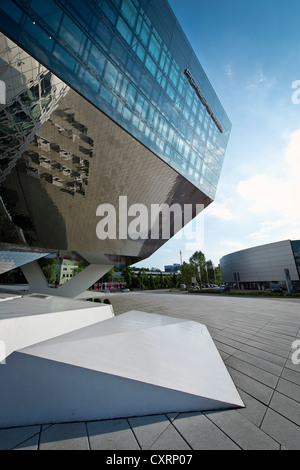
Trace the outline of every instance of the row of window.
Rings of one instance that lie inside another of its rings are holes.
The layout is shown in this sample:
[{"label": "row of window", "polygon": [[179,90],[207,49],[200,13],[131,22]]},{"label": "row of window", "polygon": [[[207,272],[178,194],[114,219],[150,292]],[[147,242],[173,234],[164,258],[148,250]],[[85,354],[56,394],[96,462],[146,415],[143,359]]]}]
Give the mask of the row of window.
[{"label": "row of window", "polygon": [[[161,150],[159,154],[176,166],[198,185],[200,177],[205,175],[215,188],[217,183],[224,155],[224,143],[222,137],[201,103],[185,80],[184,76],[147,17],[135,0],[103,0],[100,6],[111,26],[102,18],[95,21],[95,16],[88,19],[90,29],[94,28],[97,44],[52,0],[31,0],[31,7],[41,15],[38,23],[27,18],[24,30],[34,35],[39,28],[38,37],[56,58],[76,74],[82,87],[79,91],[86,91],[86,86],[111,106],[111,117],[120,117],[122,121],[139,131],[139,137],[146,145],[149,141]],[[39,22],[44,22],[59,38],[61,45],[56,40],[56,35],[50,36],[44,29],[39,27]],[[127,49],[115,35],[114,28],[121,35],[127,45]],[[69,47],[74,50],[73,56],[68,51]],[[81,1],[85,6],[90,3]],[[71,5],[65,0],[63,4]],[[85,14],[90,10],[84,8]],[[149,73],[152,78],[146,78]]]}]

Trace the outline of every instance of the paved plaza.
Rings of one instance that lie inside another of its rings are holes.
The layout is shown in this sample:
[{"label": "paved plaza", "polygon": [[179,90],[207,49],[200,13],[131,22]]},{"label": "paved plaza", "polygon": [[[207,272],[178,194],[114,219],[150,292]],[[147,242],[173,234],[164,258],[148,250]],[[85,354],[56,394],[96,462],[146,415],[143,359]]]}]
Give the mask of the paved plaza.
[{"label": "paved plaza", "polygon": [[0,430],[0,449],[55,450],[153,450],[185,451],[198,450],[293,450],[300,449],[300,365],[292,363],[292,345],[296,338],[300,339],[300,300],[221,296],[181,293],[130,293],[108,294],[116,316],[132,309],[194,320],[206,325],[244,403],[245,408],[224,411],[180,413],[119,419],[59,424],[45,424]]}]

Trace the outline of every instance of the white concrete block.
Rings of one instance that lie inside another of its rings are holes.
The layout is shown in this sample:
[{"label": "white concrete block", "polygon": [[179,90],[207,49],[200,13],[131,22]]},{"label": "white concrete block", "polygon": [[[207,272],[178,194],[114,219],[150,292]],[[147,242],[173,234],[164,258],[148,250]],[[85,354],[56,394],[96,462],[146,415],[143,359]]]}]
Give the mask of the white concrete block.
[{"label": "white concrete block", "polygon": [[[36,294],[21,296],[12,296],[7,294],[3,294],[0,304],[0,343],[6,347],[0,348],[0,363],[13,352],[20,349],[75,330],[113,317],[114,313],[110,305],[55,297],[44,295]],[[3,301],[6,297],[7,301]]]},{"label": "white concrete block", "polygon": [[37,344],[16,352],[9,357],[5,366],[0,366],[0,427],[31,424],[113,418],[172,412],[211,410],[240,407],[244,405],[205,326],[196,322],[141,312],[132,311],[110,319]]}]

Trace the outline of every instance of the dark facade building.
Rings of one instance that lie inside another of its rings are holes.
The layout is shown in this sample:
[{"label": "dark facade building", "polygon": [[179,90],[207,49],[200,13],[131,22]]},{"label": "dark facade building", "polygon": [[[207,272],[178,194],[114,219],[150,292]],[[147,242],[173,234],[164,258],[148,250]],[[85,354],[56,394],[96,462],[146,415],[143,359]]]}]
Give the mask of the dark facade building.
[{"label": "dark facade building", "polygon": [[0,2],[0,81],[5,84],[6,100],[0,107],[0,273],[58,250],[75,252],[88,261],[98,254],[104,255],[114,264],[131,264],[149,256],[167,240],[160,237],[99,239],[96,233],[98,205],[106,203],[118,208],[119,196],[126,196],[128,206],[139,203],[150,209],[151,204],[209,205],[214,199],[231,127],[230,121],[168,3],[164,0],[8,0]]}]

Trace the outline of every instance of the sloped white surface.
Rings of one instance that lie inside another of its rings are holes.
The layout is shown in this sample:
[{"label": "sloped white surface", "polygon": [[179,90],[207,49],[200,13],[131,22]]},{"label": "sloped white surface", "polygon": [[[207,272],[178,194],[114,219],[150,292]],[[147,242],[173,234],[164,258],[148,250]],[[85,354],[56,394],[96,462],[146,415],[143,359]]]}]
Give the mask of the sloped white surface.
[{"label": "sloped white surface", "polygon": [[114,316],[113,310],[110,305],[81,301],[65,298],[35,294],[22,296],[3,294],[1,299],[0,308],[0,342],[6,347],[0,349],[0,362],[2,361],[14,351],[69,332],[105,320]]},{"label": "sloped white surface", "polygon": [[42,358],[146,383],[236,405],[242,405],[242,402],[206,327],[199,323],[176,318],[135,311],[131,311],[105,321],[27,348],[21,352]]},{"label": "sloped white surface", "polygon": [[205,326],[196,322],[164,316],[135,311],[127,313],[28,347],[11,354],[5,366],[0,366],[0,427],[16,426],[57,422],[78,421],[177,412],[212,410],[239,407],[244,405]]}]

